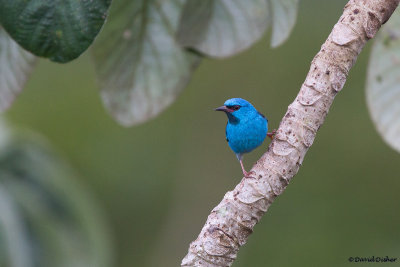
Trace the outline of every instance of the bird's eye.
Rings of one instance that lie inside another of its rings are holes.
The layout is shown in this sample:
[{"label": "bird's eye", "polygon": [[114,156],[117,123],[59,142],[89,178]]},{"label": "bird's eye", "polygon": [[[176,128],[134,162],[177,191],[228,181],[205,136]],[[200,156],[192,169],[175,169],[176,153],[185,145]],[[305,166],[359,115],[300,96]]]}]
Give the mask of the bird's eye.
[{"label": "bird's eye", "polygon": [[232,109],[235,110],[235,111],[240,109],[240,106],[239,105],[236,105],[232,106]]}]

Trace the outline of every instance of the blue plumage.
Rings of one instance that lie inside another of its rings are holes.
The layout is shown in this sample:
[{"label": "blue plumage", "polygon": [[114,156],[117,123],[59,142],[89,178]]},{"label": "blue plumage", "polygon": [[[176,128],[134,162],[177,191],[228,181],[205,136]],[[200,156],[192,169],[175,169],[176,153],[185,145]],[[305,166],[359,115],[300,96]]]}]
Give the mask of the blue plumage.
[{"label": "blue plumage", "polygon": [[241,165],[244,176],[248,178],[250,173],[246,172],[243,166],[242,159],[243,154],[251,151],[261,145],[267,135],[271,136],[273,135],[268,133],[268,120],[254,108],[252,104],[245,100],[240,98],[233,98],[226,101],[223,106],[216,109],[218,111],[224,111],[228,117],[228,121],[226,127],[226,138],[230,147],[236,155]]}]

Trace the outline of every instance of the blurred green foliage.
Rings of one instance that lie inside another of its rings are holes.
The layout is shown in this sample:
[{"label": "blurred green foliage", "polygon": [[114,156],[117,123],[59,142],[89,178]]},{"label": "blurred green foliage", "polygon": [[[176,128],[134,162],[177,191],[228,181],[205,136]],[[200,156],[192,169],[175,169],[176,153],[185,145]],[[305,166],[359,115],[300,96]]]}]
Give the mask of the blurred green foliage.
[{"label": "blurred green foliage", "polygon": [[68,165],[38,137],[27,132],[23,133],[14,130],[0,122],[0,244],[1,251],[0,266],[23,267],[51,267],[55,266],[72,267],[85,267],[89,266],[104,267],[110,266],[112,251],[110,247],[104,220],[97,205],[91,199],[87,191],[82,189],[74,180],[75,175]]},{"label": "blurred green foliage", "polygon": [[[32,129],[46,136],[65,156],[80,174],[81,182],[91,189],[105,210],[112,231],[118,267],[139,266],[177,266],[186,253],[190,242],[196,238],[210,211],[241,178],[240,166],[227,145],[224,138],[225,117],[212,111],[230,97],[242,97],[249,100],[269,118],[271,128],[277,127],[288,106],[295,97],[308,71],[310,63],[341,14],[346,1],[328,1],[300,0],[297,23],[288,41],[279,48],[272,50],[268,47],[267,36],[246,52],[226,60],[205,60],[196,72],[189,85],[175,103],[157,118],[145,124],[131,128],[122,128],[107,115],[101,103],[93,71],[87,55],[67,65],[56,65],[42,59],[23,92],[5,116],[15,124]],[[347,259],[351,256],[400,256],[399,232],[400,218],[398,211],[400,201],[399,188],[400,156],[385,145],[376,132],[367,112],[364,93],[369,46],[367,46],[353,69],[343,90],[337,97],[325,124],[321,129],[299,172],[287,189],[275,202],[255,230],[249,241],[241,250],[234,266],[351,266]],[[247,168],[261,156],[268,144],[267,140],[263,146],[245,157]]]},{"label": "blurred green foliage", "polygon": [[398,152],[400,152],[400,118],[398,115],[400,111],[400,18],[400,9],[396,9],[388,22],[382,28],[376,36],[371,52],[368,66],[366,91],[367,105],[372,119],[378,131],[387,144]]},{"label": "blurred green foliage", "polygon": [[164,1],[148,0],[137,1],[125,0],[118,0],[113,2],[110,12],[110,18],[93,46],[94,63],[101,90],[101,96],[106,107],[111,115],[121,124],[125,126],[130,126],[144,122],[156,116],[172,104],[186,86],[192,75],[193,69],[199,64],[201,57],[187,50],[177,43],[175,35],[179,24],[179,18],[186,1],[182,0],[168,0]]}]

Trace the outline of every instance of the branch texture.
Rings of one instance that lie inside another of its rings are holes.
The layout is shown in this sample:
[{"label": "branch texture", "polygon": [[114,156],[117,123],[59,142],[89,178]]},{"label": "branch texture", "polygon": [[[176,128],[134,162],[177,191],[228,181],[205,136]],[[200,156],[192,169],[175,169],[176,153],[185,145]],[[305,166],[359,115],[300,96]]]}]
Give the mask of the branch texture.
[{"label": "branch texture", "polygon": [[292,177],[297,173],[306,153],[314,140],[316,133],[323,123],[336,94],[343,88],[349,71],[354,64],[365,43],[375,35],[379,29],[390,17],[398,5],[400,0],[350,0],[346,5],[342,15],[311,64],[310,70],[294,102],[290,104],[286,113],[281,122],[276,136],[266,152],[252,168],[256,178],[243,178],[233,191],[227,192],[222,201],[213,209],[197,239],[190,244],[188,253],[182,261],[182,266],[230,266],[236,258],[239,248],[245,244],[254,227],[265,213],[275,198],[281,194],[289,183]]}]

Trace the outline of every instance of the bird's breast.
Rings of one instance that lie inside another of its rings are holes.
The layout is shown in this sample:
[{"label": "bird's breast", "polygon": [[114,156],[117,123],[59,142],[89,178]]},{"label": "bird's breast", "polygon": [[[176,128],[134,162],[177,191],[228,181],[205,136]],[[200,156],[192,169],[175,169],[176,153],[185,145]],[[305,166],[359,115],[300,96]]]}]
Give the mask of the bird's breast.
[{"label": "bird's breast", "polygon": [[266,119],[262,118],[256,118],[254,119],[250,119],[246,121],[241,120],[240,123],[236,124],[228,123],[226,127],[226,135],[228,143],[232,150],[236,153],[247,153],[251,151],[260,145],[261,145],[265,138],[268,130],[267,123]]}]

